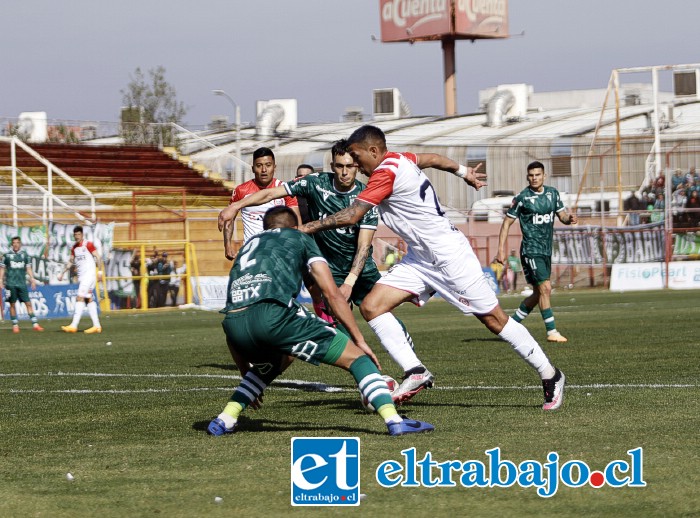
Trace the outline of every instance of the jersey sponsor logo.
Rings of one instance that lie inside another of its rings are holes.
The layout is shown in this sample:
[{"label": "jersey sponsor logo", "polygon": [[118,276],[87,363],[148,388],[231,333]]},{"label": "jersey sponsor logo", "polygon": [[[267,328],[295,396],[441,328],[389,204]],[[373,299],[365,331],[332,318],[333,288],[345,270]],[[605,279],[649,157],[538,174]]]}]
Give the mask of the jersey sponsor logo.
[{"label": "jersey sponsor logo", "polygon": [[231,288],[238,288],[242,286],[246,286],[252,284],[259,284],[268,282],[272,282],[272,278],[265,273],[259,273],[254,275],[247,273],[231,282]]},{"label": "jersey sponsor logo", "polygon": [[401,451],[403,462],[392,460],[382,462],[375,471],[376,480],[382,487],[389,488],[398,486],[413,487],[453,488],[459,485],[465,488],[487,488],[500,487],[505,488],[517,485],[523,488],[536,488],[536,494],[544,499],[554,496],[558,490],[560,484],[572,488],[578,488],[588,485],[596,489],[606,485],[612,488],[628,487],[633,488],[647,487],[643,478],[643,447],[628,450],[629,460],[611,460],[603,469],[594,470],[586,462],[579,460],[571,460],[561,463],[558,452],[549,452],[545,463],[534,460],[525,460],[519,463],[501,458],[501,451],[499,447],[484,451],[487,457],[486,463],[479,460],[449,460],[441,462],[433,459],[431,451],[426,452],[423,458],[419,460],[415,446]]},{"label": "jersey sponsor logo", "polygon": [[233,303],[243,302],[254,299],[260,296],[260,285],[256,285],[245,288],[239,289],[232,289],[230,293],[231,301]]},{"label": "jersey sponsor logo", "polygon": [[12,268],[16,268],[18,269],[27,267],[24,261],[12,261],[11,259],[9,267]]},{"label": "jersey sponsor logo", "polygon": [[355,437],[326,437],[314,438],[296,437],[291,439],[291,506],[357,506],[360,502],[360,439]]},{"label": "jersey sponsor logo", "polygon": [[536,224],[534,225],[550,224],[554,222],[554,211],[546,214],[534,214],[532,217],[531,223]]}]

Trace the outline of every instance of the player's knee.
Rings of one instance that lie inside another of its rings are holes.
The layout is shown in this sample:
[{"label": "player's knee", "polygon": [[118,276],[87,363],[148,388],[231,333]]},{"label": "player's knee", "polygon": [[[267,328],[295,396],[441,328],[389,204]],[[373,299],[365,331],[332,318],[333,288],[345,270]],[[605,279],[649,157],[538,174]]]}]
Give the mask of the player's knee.
[{"label": "player's knee", "polygon": [[375,318],[385,312],[382,307],[378,304],[373,302],[371,298],[369,297],[363,300],[359,308],[362,315],[365,321],[369,321]]}]

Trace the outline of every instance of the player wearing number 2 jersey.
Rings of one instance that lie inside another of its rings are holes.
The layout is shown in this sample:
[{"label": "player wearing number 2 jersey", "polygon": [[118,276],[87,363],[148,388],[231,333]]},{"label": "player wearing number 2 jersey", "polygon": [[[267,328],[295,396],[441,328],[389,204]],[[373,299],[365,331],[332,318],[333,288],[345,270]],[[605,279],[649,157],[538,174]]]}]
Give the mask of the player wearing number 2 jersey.
[{"label": "player wearing number 2 jersey", "polygon": [[369,323],[408,300],[421,306],[435,291],[465,314],[473,314],[491,331],[507,342],[541,377],[544,390],[544,410],[554,410],[562,405],[565,380],[564,374],[552,365],[541,348],[524,326],[507,316],[500,306],[495,294],[483,276],[481,266],[468,241],[445,217],[433,188],[422,169],[430,167],[456,174],[477,190],[485,184],[485,174],[478,172],[479,166],[473,169],[463,166],[446,157],[436,154],[395,153],[387,151],[385,135],[379,128],[367,125],[356,130],[348,140],[348,149],[363,173],[370,177],[367,187],[349,207],[323,219],[303,225],[300,230],[310,233],[355,224],[373,207],[378,207],[382,220],[408,244],[408,254],[375,285],[359,309]]},{"label": "player wearing number 2 jersey", "polygon": [[[274,207],[265,213],[263,223],[265,231],[254,236],[243,246],[230,272],[223,326],[232,353],[243,378],[225,408],[208,426],[209,433],[218,436],[235,432],[239,416],[246,407],[259,404],[264,390],[287,366],[291,357],[317,365],[321,363],[337,366],[350,372],[361,391],[385,421],[390,435],[425,432],[433,430],[433,426],[427,423],[405,419],[398,415],[387,386],[378,369],[379,363],[361,334],[344,299],[334,282],[329,268],[313,239],[297,230],[297,216],[289,207]],[[310,274],[338,317],[348,330],[352,339],[309,312],[295,300],[306,272]]]}]

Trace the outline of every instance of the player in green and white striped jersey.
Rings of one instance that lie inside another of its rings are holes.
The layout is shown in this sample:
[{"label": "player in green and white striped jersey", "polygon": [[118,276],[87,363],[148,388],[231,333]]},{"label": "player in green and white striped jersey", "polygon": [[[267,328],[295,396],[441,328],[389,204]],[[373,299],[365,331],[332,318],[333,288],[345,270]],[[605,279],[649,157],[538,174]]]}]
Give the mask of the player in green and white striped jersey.
[{"label": "player in green and white striped jersey", "polygon": [[548,341],[563,343],[568,340],[557,331],[551,304],[551,263],[553,232],[555,216],[564,224],[569,225],[577,223],[576,215],[567,211],[556,188],[544,185],[545,175],[544,165],[538,160],[528,165],[527,172],[528,186],[516,196],[506,214],[499,235],[498,261],[503,263],[507,260],[506,243],[509,230],[515,220],[519,219],[523,236],[520,250],[523,268],[526,279],[533,287],[533,293],[522,302],[512,318],[520,323],[538,304],[546,327]]}]

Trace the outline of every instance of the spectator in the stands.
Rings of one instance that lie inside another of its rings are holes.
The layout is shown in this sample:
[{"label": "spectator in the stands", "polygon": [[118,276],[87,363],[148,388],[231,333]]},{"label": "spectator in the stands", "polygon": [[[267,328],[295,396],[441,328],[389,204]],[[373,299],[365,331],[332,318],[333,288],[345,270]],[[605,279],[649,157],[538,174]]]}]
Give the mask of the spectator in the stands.
[{"label": "spectator in the stands", "polygon": [[642,210],[644,208],[640,200],[636,195],[637,194],[633,191],[630,192],[630,197],[625,200],[623,204],[624,211],[628,214],[628,220],[630,225],[634,226],[639,225],[640,221],[640,215],[638,211]]}]

